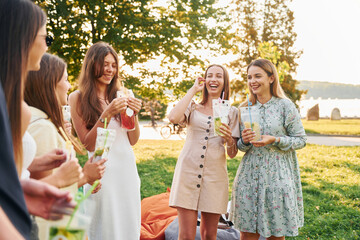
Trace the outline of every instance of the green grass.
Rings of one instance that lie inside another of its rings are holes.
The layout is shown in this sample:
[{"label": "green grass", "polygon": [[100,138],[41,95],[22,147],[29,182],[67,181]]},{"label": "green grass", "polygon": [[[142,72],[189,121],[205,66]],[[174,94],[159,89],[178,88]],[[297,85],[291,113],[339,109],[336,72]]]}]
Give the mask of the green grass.
[{"label": "green grass", "polygon": [[303,125],[305,129],[306,133],[320,134],[341,135],[360,135],[360,119],[344,119],[336,121],[333,121],[329,119],[321,119],[318,121],[312,121],[302,120]]},{"label": "green grass", "polygon": [[[322,239],[320,240],[335,239],[351,240],[360,239],[360,147],[340,147],[309,145],[305,148],[297,151],[301,172],[305,212],[305,226],[300,229],[300,235],[290,239],[303,240]],[[171,186],[172,179],[177,159],[185,141],[149,140],[141,140],[134,146],[134,150],[136,157],[138,170],[141,180],[141,194],[143,198],[165,192],[167,188]],[[242,157],[243,153],[239,152],[236,158],[232,159],[228,159],[228,168],[230,189]],[[229,198],[231,194],[231,188],[230,191]]]},{"label": "green grass", "polygon": [[300,236],[295,239],[360,239],[360,147],[342,147],[309,145],[304,149],[298,151],[299,165],[300,163],[305,209],[305,227],[301,228]]},{"label": "green grass", "polygon": [[[298,151],[299,163],[301,167],[301,173],[303,188],[305,211],[305,226],[300,229],[300,235],[291,239],[301,240],[316,239],[360,239],[360,147],[330,147],[324,146],[308,145],[306,148]],[[172,178],[177,158],[183,145],[184,141],[148,140],[140,140],[134,148],[138,163],[137,164],[139,173],[141,180],[141,193],[143,198],[165,192],[168,187],[171,187]],[[228,167],[230,186],[231,188],[238,166],[244,153],[239,152],[236,158],[228,160]]]}]

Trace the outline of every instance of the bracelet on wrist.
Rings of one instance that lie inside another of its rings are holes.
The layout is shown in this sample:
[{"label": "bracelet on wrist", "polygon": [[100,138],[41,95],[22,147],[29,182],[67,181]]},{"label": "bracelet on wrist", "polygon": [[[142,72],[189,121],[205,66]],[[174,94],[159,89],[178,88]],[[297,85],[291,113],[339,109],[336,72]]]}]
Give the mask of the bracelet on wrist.
[{"label": "bracelet on wrist", "polygon": [[233,140],[231,145],[228,145],[226,142],[227,148],[231,148],[235,145],[235,141]]},{"label": "bracelet on wrist", "polygon": [[278,144],[279,146],[280,141],[280,137],[275,137],[275,142],[274,140],[273,145],[277,146]]},{"label": "bracelet on wrist", "polygon": [[246,143],[248,144],[244,143],[244,142],[242,138],[243,137],[240,137],[241,143],[246,146],[252,145],[250,144],[252,143]]}]

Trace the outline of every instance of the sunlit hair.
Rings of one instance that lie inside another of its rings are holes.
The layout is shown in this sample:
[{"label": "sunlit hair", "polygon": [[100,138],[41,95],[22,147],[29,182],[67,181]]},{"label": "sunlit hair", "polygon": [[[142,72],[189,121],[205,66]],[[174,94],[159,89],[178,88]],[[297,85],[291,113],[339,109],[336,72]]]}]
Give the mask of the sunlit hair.
[{"label": "sunlit hair", "polygon": [[[270,84],[270,91],[271,95],[280,98],[287,98],[281,86],[276,68],[272,62],[266,59],[258,59],[253,61],[252,61],[247,68],[247,74],[250,68],[250,67],[255,66],[259,67],[266,72],[267,76],[269,77],[273,76],[274,77],[274,81]],[[249,88],[249,92],[250,92],[249,96],[249,100],[253,105],[255,104],[257,100],[257,95],[252,92],[251,88]],[[247,101],[240,105],[243,106],[248,106]]]},{"label": "sunlit hair", "polygon": [[[224,100],[229,100],[230,88],[229,75],[225,67],[222,66],[217,64],[212,64],[207,68],[205,72],[204,77],[206,80],[208,70],[212,67],[219,67],[223,70],[223,74],[224,84],[221,95],[221,97],[224,92]],[[208,100],[208,92],[205,86],[202,92],[202,99],[200,103],[201,104],[205,104]]]},{"label": "sunlit hair", "polygon": [[116,72],[111,82],[107,87],[106,92],[106,101],[111,102],[116,96],[116,92],[120,86],[120,82],[118,76],[118,56],[114,49],[107,43],[103,42],[97,42],[89,48],[87,52],[82,66],[81,73],[79,79],[79,89],[78,108],[76,110],[86,124],[86,129],[91,129],[95,125],[103,111],[100,101],[97,96],[97,84],[98,78],[104,75],[104,59],[108,54],[112,54],[115,60],[116,64]]},{"label": "sunlit hair", "polygon": [[[61,81],[67,66],[63,60],[57,56],[45,53],[41,60],[39,71],[31,71],[29,72],[25,86],[24,98],[28,105],[36,108],[46,113],[48,117],[58,130],[58,132],[64,139],[69,138],[73,145],[75,150],[79,153],[84,154],[84,150],[80,143],[72,136],[66,133],[66,137],[61,133],[60,128],[61,126],[64,130],[64,123],[61,102],[56,90],[57,84]],[[44,134],[48,134],[45,131]]]},{"label": "sunlit hair", "polygon": [[5,95],[11,128],[15,162],[18,173],[21,173],[23,159],[22,152],[22,148],[21,109],[21,103],[23,99],[23,94],[24,82],[26,78],[28,64],[29,52],[35,40],[39,30],[46,24],[46,15],[40,8],[28,0],[2,0],[0,4],[0,79]]}]

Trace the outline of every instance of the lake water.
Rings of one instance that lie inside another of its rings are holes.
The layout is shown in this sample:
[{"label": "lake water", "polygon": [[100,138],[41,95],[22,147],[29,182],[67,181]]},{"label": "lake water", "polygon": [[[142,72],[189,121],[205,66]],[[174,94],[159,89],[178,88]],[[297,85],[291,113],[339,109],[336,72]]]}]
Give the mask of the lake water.
[{"label": "lake water", "polygon": [[317,99],[309,98],[311,99],[302,100],[299,105],[300,107],[300,113],[302,117],[306,117],[307,111],[308,109],[312,107],[316,104],[319,104],[319,114],[321,118],[329,118],[331,115],[331,113],[334,108],[338,108],[340,111],[341,117],[350,118],[360,118],[360,99],[323,99],[319,98]]}]

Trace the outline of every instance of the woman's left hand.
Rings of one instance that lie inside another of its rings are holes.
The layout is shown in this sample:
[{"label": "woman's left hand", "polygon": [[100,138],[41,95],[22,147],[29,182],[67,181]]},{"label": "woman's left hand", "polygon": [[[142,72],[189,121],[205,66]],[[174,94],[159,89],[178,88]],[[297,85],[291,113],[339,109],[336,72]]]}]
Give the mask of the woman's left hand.
[{"label": "woman's left hand", "polygon": [[274,142],[276,138],[274,136],[266,135],[262,135],[260,141],[251,141],[250,143],[255,147],[261,147],[274,143]]},{"label": "woman's left hand", "polygon": [[141,109],[142,105],[142,101],[139,99],[131,97],[129,97],[128,100],[128,107],[134,111],[135,115],[138,114]]},{"label": "woman's left hand", "polygon": [[233,140],[232,133],[230,128],[227,124],[223,123],[222,124],[219,129],[220,131],[223,135],[224,136],[221,136],[225,141],[228,146],[232,145],[233,144]]},{"label": "woman's left hand", "polygon": [[30,213],[36,216],[39,216],[43,218],[53,220],[57,220],[61,219],[65,215],[70,215],[72,212],[76,204],[72,199],[71,193],[60,190],[54,186],[53,186],[41,181],[32,179],[23,179],[20,180],[23,191],[26,204]]}]

